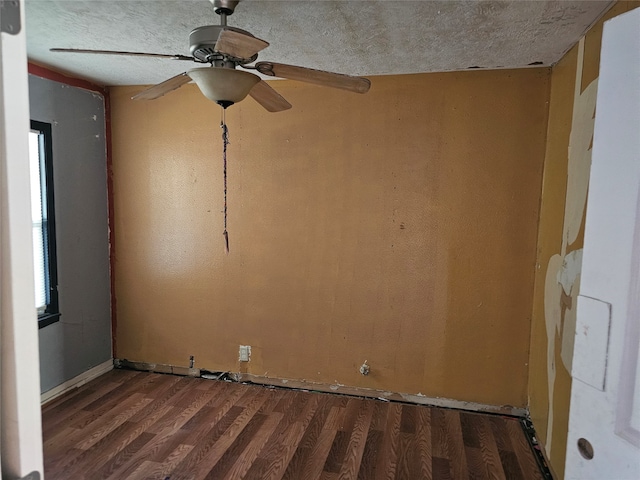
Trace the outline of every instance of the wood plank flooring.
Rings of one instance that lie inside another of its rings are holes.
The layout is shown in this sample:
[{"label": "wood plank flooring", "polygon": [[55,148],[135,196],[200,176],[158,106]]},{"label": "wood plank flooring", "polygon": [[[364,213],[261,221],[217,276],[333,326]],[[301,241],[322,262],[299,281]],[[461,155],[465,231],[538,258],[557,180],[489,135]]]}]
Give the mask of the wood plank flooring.
[{"label": "wood plank flooring", "polygon": [[126,370],[114,370],[42,407],[46,479],[159,479],[163,480],[210,479],[368,480],[387,479],[470,479],[543,480],[542,475],[518,420],[513,418],[350,397]]}]

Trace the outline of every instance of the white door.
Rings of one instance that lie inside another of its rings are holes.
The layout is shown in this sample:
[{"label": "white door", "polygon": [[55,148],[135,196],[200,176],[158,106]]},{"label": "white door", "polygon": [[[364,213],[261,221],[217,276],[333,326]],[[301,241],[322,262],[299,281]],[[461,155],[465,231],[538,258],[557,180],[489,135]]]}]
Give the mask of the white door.
[{"label": "white door", "polygon": [[638,355],[640,343],[640,8],[606,21],[603,34],[586,224],[580,295],[578,299],[576,333],[572,374],[573,378],[565,475],[567,479],[640,479],[640,367]]},{"label": "white door", "polygon": [[24,30],[24,1],[0,1],[0,240],[0,429],[2,433],[0,442],[2,478],[38,478],[43,473],[37,316],[35,311],[30,202],[30,187],[28,154],[29,110],[26,44]]}]

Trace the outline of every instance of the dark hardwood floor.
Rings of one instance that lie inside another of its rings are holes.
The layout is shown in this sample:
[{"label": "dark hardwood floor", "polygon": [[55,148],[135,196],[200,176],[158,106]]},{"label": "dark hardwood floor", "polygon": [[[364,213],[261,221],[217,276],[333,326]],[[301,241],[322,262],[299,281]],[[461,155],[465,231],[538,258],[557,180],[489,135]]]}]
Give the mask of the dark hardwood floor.
[{"label": "dark hardwood floor", "polygon": [[46,479],[243,479],[411,479],[509,479],[543,479],[518,419],[351,397],[125,370],[114,370],[42,407]]}]

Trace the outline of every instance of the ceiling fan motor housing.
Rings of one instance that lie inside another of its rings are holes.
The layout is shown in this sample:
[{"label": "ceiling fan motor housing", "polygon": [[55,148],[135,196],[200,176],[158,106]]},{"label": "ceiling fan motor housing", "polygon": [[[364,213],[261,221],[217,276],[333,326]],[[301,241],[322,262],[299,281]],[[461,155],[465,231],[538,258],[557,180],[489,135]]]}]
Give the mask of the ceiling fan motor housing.
[{"label": "ceiling fan motor housing", "polygon": [[201,61],[223,67],[232,68],[239,64],[249,63],[253,61],[257,58],[257,54],[248,59],[242,59],[230,57],[222,54],[216,51],[215,46],[219,36],[223,30],[230,30],[250,36],[254,36],[250,32],[234,27],[218,25],[209,25],[196,28],[190,33],[189,38],[190,52],[192,56]]}]

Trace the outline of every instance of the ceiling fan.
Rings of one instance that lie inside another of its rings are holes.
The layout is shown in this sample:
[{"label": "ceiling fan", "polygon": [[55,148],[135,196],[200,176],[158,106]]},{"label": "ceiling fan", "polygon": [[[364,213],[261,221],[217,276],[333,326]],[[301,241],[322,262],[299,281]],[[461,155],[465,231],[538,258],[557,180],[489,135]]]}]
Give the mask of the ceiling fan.
[{"label": "ceiling fan", "polygon": [[189,35],[190,52],[192,56],[136,52],[63,48],[51,48],[52,52],[63,52],[139,56],[191,61],[209,66],[189,70],[144,90],[133,97],[134,100],[150,100],[158,98],[192,81],[196,83],[205,96],[225,108],[244,99],[248,94],[271,113],[290,109],[292,105],[257,75],[237,68],[256,71],[267,76],[278,77],[347,90],[356,93],[366,93],[370,87],[370,81],[366,78],[278,63],[262,61],[255,63],[259,52],[270,45],[247,31],[227,25],[227,17],[233,14],[240,0],[208,0],[213,4],[215,13],[220,16],[220,25],[211,25],[195,28]]}]

